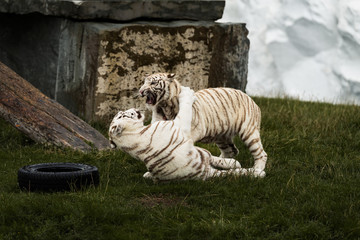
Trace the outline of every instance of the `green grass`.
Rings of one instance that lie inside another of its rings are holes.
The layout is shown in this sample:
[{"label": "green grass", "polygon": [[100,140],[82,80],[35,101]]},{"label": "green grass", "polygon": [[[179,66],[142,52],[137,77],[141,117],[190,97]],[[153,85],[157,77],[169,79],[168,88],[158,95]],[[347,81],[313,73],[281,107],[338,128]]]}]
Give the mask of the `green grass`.
[{"label": "green grass", "polygon": [[[0,239],[202,239],[360,239],[360,107],[301,102],[293,100],[254,98],[262,110],[262,136],[264,147],[269,156],[266,170],[267,176],[263,179],[256,179],[249,177],[230,177],[203,182],[199,181],[176,182],[165,184],[155,184],[141,177],[146,170],[142,163],[118,151],[82,153],[38,145],[2,121],[0,123]],[[101,177],[99,187],[76,192],[52,193],[33,193],[20,191],[17,185],[17,170],[24,165],[46,162],[65,162],[89,163],[98,166]],[[240,151],[238,158],[244,167],[251,167],[252,159],[246,148],[237,140]],[[220,154],[214,145],[202,145],[215,154]],[[95,126],[103,131],[108,128],[100,125]]]}]

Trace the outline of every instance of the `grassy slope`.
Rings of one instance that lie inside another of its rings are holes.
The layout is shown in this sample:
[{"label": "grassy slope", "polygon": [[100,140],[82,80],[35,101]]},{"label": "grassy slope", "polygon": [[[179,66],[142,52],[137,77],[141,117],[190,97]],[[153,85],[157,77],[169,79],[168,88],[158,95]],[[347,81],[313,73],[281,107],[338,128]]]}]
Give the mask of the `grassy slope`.
[{"label": "grassy slope", "polygon": [[[37,145],[0,120],[0,239],[241,239],[353,239],[360,238],[360,107],[348,106],[335,106],[327,104],[307,103],[291,100],[255,98],[263,112],[262,129],[262,137],[265,149],[269,156],[266,179],[254,179],[249,177],[216,179],[205,182],[193,181],[157,185],[141,178],[146,169],[143,164],[119,152],[109,152],[84,154]],[[80,192],[56,193],[50,194],[21,192],[17,186],[17,169],[25,165],[43,162],[62,162],[62,161],[86,163],[99,166],[102,181],[98,188],[93,188]],[[244,167],[250,167],[253,162],[250,155],[238,140],[241,152],[238,157]],[[219,151],[212,145],[203,145],[215,154]]]}]

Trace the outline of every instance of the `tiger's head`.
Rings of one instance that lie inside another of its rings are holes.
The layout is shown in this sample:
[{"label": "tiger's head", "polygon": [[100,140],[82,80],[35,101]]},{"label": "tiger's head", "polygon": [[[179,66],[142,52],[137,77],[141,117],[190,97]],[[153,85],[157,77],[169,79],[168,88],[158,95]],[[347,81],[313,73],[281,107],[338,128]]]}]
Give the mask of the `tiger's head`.
[{"label": "tiger's head", "polygon": [[162,101],[167,101],[172,98],[179,95],[180,89],[180,84],[174,78],[175,74],[171,73],[156,73],[146,77],[143,86],[140,88],[139,93],[142,97],[146,96],[146,103],[150,105],[156,105]]},{"label": "tiger's head", "polygon": [[139,128],[143,126],[143,122],[145,117],[143,113],[137,109],[133,108],[125,111],[120,111],[116,114],[111,123],[109,129],[109,139],[111,147],[112,148],[116,148],[117,146],[116,142],[118,141],[122,134],[124,130],[133,130],[137,128]]}]

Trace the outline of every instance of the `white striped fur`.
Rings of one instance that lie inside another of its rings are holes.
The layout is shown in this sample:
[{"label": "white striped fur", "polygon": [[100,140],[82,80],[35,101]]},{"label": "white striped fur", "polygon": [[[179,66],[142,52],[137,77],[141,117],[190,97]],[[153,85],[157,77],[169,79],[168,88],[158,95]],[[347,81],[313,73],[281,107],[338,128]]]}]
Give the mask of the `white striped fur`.
[{"label": "white striped fur", "polygon": [[247,170],[241,168],[240,163],[234,159],[215,157],[210,154],[207,150],[194,146],[194,142],[190,137],[192,113],[192,105],[195,98],[193,91],[188,88],[181,87],[181,92],[179,96],[179,112],[174,120],[164,121],[158,121],[146,126],[143,123],[144,117],[142,113],[135,109],[130,109],[124,112],[120,111],[114,118],[109,128],[109,140],[113,147],[116,147],[128,153],[133,157],[139,159],[144,162],[148,170],[144,177],[153,179],[155,182],[162,181],[193,179],[200,179],[204,180],[212,177],[230,175],[228,174],[238,175],[247,174]]},{"label": "white striped fur", "polygon": [[[247,95],[239,90],[228,88],[210,88],[197,91],[195,94],[197,100],[192,107],[193,112],[192,121],[191,137],[194,142],[205,142],[203,143],[215,142],[221,151],[220,157],[231,158],[237,155],[238,150],[233,143],[233,137],[238,135],[249,149],[254,158],[254,166],[248,170],[255,176],[264,177],[265,173],[264,171],[267,160],[267,155],[263,148],[260,137],[261,111],[254,101]],[[152,111],[152,123],[160,120],[169,119],[174,119],[179,110],[178,104],[178,97],[180,93],[180,83],[174,78],[174,74],[162,73],[156,73],[145,78],[144,84],[139,91],[140,95],[148,97],[146,101],[149,107]]]}]

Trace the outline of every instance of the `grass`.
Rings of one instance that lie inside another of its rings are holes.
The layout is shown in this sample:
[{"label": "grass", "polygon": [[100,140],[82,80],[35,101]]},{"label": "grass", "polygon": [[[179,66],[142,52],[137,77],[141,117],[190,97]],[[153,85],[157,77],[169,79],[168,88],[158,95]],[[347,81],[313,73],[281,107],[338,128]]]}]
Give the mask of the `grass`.
[{"label": "grass", "polygon": [[[167,184],[155,184],[141,177],[146,170],[142,163],[118,151],[83,153],[38,145],[2,121],[0,123],[0,239],[202,239],[360,239],[360,107],[303,102],[285,99],[254,98],[262,110],[262,136],[264,147],[268,154],[267,175],[264,179],[256,179],[248,177],[230,177],[203,182],[197,181],[175,182]],[[65,162],[88,163],[99,167],[101,178],[100,186],[77,192],[49,193],[33,193],[20,191],[17,185],[17,170],[24,165],[46,162]],[[251,167],[252,159],[246,148],[237,140],[240,151],[238,158],[244,167]],[[202,145],[215,154],[220,154],[214,145]],[[97,128],[105,133],[106,127],[96,124]]]}]

